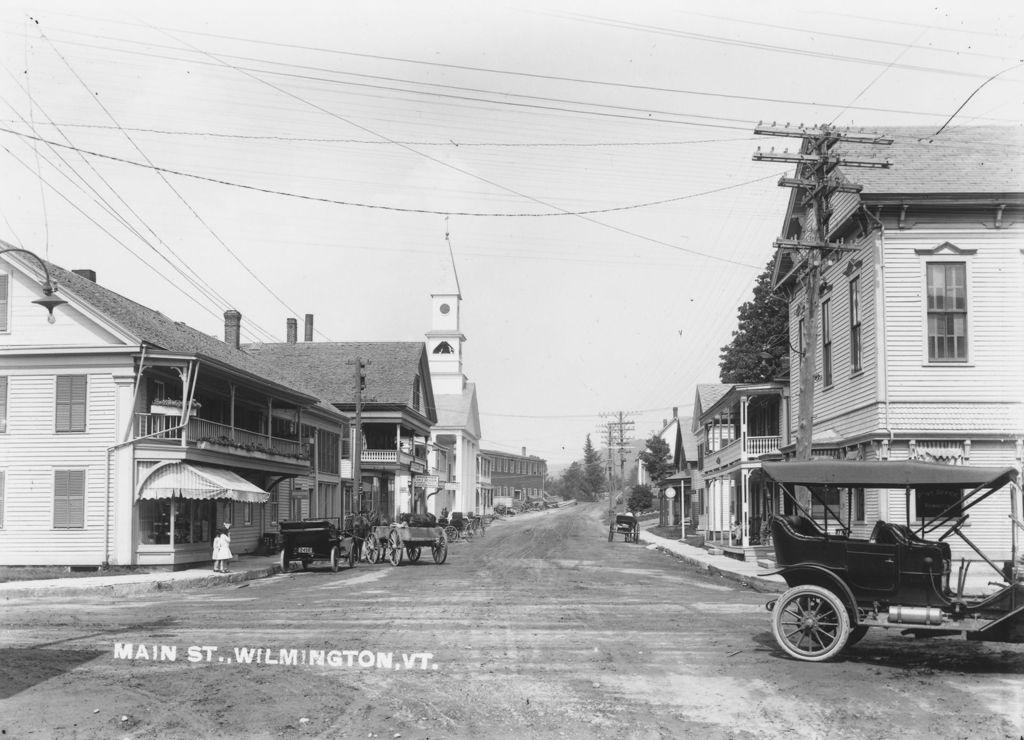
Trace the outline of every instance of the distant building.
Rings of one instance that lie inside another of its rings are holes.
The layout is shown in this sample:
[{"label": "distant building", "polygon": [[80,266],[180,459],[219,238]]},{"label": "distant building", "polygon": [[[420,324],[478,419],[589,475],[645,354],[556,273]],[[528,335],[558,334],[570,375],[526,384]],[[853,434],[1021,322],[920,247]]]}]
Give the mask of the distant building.
[{"label": "distant building", "polygon": [[545,483],[547,475],[547,460],[526,453],[525,447],[520,455],[492,450],[482,450],[481,454],[489,462],[491,470],[491,487],[494,492],[494,503],[509,506],[520,505],[527,503],[544,501],[546,496]]}]

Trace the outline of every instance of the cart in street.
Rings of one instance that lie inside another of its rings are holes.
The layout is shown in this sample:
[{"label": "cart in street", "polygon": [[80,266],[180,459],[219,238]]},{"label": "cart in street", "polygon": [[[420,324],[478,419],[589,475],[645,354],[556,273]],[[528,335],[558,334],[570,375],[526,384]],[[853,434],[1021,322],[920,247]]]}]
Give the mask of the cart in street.
[{"label": "cart in street", "polygon": [[617,514],[614,520],[609,524],[608,541],[612,542],[616,534],[623,534],[624,541],[628,543],[639,543],[639,522],[636,516],[630,513],[624,514]]},{"label": "cart in street", "polygon": [[419,562],[423,549],[429,549],[435,565],[445,563],[448,552],[448,541],[443,527],[437,526],[414,526],[405,523],[376,526],[371,529],[363,545],[364,558],[367,562],[374,563],[386,560],[396,567],[406,558],[413,563]]}]

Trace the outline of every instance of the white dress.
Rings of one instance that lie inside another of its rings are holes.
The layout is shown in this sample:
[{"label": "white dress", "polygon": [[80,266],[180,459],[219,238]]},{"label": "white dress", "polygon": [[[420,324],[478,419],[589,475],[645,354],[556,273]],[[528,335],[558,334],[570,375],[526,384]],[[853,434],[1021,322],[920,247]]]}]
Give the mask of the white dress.
[{"label": "white dress", "polygon": [[230,536],[222,534],[216,537],[213,543],[213,560],[229,560],[234,557],[230,549]]}]

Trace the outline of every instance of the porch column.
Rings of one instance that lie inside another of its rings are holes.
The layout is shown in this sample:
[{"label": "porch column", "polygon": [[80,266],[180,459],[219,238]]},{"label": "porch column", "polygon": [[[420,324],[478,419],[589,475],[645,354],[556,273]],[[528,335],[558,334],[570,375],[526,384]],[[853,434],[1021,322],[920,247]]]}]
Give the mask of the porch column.
[{"label": "porch column", "polygon": [[236,393],[237,387],[235,383],[230,383],[229,386],[230,398],[229,421],[232,442],[234,441],[235,421]]},{"label": "porch column", "polygon": [[748,458],[747,452],[748,452],[746,443],[747,433],[748,409],[749,397],[743,394],[740,398],[740,426],[739,430],[740,446],[740,460],[743,461]]},{"label": "porch column", "polygon": [[741,545],[745,548],[750,545],[749,526],[749,471],[744,469],[741,473]]},{"label": "porch column", "polygon": [[266,430],[267,448],[272,451],[273,448],[272,441],[272,424],[273,402],[272,398],[268,396],[267,407],[267,426]]}]

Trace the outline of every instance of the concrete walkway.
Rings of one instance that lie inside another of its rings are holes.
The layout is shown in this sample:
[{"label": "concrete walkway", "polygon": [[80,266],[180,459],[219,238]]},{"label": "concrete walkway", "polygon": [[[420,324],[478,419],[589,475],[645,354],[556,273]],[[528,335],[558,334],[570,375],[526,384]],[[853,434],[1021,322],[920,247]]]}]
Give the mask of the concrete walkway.
[{"label": "concrete walkway", "polygon": [[663,551],[682,561],[699,569],[740,583],[760,592],[780,593],[786,590],[786,584],[783,578],[777,575],[762,575],[769,572],[755,563],[742,561],[723,555],[714,555],[702,548],[692,546],[680,541],[660,537],[641,528],[640,541],[648,543],[649,547]]},{"label": "concrete walkway", "polygon": [[0,583],[0,599],[58,596],[91,595],[128,596],[154,591],[172,591],[236,583],[269,576],[281,572],[278,556],[243,555],[232,560],[230,566],[231,572],[224,574],[215,573],[210,565],[175,571],[162,571],[125,575],[93,576],[27,581],[12,581]]}]

